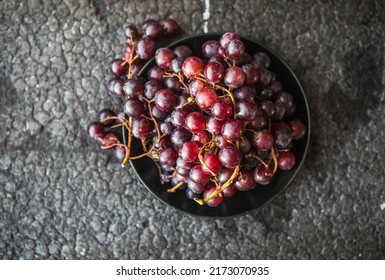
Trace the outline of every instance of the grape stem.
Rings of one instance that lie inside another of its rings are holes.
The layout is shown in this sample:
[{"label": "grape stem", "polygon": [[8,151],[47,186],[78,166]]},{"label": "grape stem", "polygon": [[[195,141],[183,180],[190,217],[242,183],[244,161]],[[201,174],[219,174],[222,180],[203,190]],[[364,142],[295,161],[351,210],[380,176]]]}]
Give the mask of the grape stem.
[{"label": "grape stem", "polygon": [[220,193],[228,187],[233,181],[237,176],[239,172],[240,166],[238,165],[234,170],[231,176],[221,187],[217,189],[213,192],[207,197],[203,199],[194,198],[196,199],[194,199],[198,204],[203,205],[205,204]]},{"label": "grape stem", "polygon": [[129,127],[128,134],[128,138],[126,148],[126,153],[125,157],[122,162],[121,166],[124,167],[127,163],[130,157],[131,144],[132,138],[131,128],[132,126],[132,117],[129,117],[128,124],[128,129]]},{"label": "grape stem", "polygon": [[130,38],[132,45],[131,43],[132,49],[130,54],[129,63],[128,61],[129,66],[128,70],[127,77],[128,80],[132,78],[132,65],[134,60],[138,58],[138,54],[137,56],[136,54],[134,58],[135,48],[136,41],[134,40],[133,39],[131,35],[130,34]]},{"label": "grape stem", "polygon": [[250,156],[256,159],[266,167],[268,167],[269,164],[265,163],[261,158],[256,155],[252,153],[250,153],[246,156]]},{"label": "grape stem", "polygon": [[215,176],[216,175],[212,170],[204,161],[203,155],[202,155],[204,151],[205,147],[211,145],[211,142],[214,140],[211,140],[211,141],[205,144],[200,150],[198,154],[198,157],[200,162],[209,172],[212,176]]},{"label": "grape stem", "polygon": [[180,72],[176,74],[177,73],[164,72],[166,73],[162,76],[165,77],[174,77],[178,78],[179,81],[187,92],[191,92],[189,90],[189,87],[185,84],[184,79],[184,77],[181,72]]},{"label": "grape stem", "polygon": [[184,182],[180,182],[171,188],[167,189],[168,194],[169,193],[173,193],[174,192],[182,186],[183,186]]},{"label": "grape stem", "polygon": [[227,65],[230,67],[235,66],[233,65],[229,62],[229,58],[225,55],[224,57],[223,55],[223,58]]},{"label": "grape stem", "polygon": [[[212,83],[211,82],[211,86],[216,90],[221,90],[221,91],[226,93],[225,97],[226,96],[229,96],[233,105],[234,119],[236,116],[235,109],[235,105],[236,103],[233,95],[231,91],[228,89],[219,85]],[[205,78],[201,73],[200,76],[201,77],[195,77],[198,79],[206,83],[207,83],[206,79]]]},{"label": "grape stem", "polygon": [[273,175],[276,173],[278,166],[277,156],[276,156],[274,147],[271,147],[271,151],[273,162],[274,162]]}]

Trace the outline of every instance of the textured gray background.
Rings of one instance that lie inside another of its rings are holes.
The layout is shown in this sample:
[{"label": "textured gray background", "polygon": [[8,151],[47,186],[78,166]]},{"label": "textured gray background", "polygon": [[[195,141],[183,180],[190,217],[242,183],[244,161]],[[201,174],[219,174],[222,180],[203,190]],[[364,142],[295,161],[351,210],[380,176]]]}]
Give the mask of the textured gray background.
[{"label": "textured gray background", "polygon": [[140,23],[147,18],[163,19],[170,16],[178,21],[187,34],[203,33],[205,1],[107,1],[12,1],[2,0],[0,6],[1,75],[0,80],[0,259],[146,259],[150,258],[191,259],[385,259],[385,123],[384,119],[385,105],[385,1],[210,1],[210,17],[206,24],[209,32],[234,30],[240,34],[265,43],[284,57],[302,81],[311,109],[313,134],[308,159],[292,186],[272,204],[255,213],[241,217],[218,220],[203,220],[178,213],[155,199],[142,187],[132,172],[126,173],[109,154],[101,151],[87,140],[85,128],[103,108],[120,108],[120,101],[111,99],[105,90],[109,62],[120,54],[124,46],[123,27],[128,23]]}]

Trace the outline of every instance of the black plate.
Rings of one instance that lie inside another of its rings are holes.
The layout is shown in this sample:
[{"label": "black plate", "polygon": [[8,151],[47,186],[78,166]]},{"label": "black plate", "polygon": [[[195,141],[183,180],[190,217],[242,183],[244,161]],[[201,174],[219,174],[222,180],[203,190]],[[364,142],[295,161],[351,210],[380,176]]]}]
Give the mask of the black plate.
[{"label": "black plate", "polygon": [[[201,206],[194,201],[187,198],[184,190],[180,190],[174,193],[168,193],[166,190],[172,186],[168,184],[162,185],[159,179],[159,175],[156,167],[150,158],[146,157],[136,160],[130,162],[136,174],[145,187],[154,195],[163,202],[177,209],[190,214],[198,216],[213,217],[224,217],[244,214],[260,208],[273,200],[287,188],[303,165],[309,144],[310,136],[310,117],[309,110],[305,94],[296,76],[286,63],[273,51],[257,42],[242,38],[247,53],[252,54],[258,51],[262,51],[268,54],[271,60],[271,65],[270,69],[276,74],[276,79],[280,81],[283,85],[283,89],[293,95],[297,108],[295,116],[305,122],[307,129],[307,133],[305,137],[298,141],[294,141],[293,148],[297,161],[296,167],[289,171],[282,172],[278,170],[270,184],[265,186],[257,186],[254,190],[243,192],[238,192],[233,198],[225,198],[222,204],[217,207]],[[169,48],[173,48],[179,45],[187,45],[193,50],[194,54],[200,56],[202,44],[208,40],[219,40],[221,34],[203,34],[178,40],[168,46]],[[143,152],[140,142],[133,139],[132,146],[132,154],[139,154]],[[156,65],[153,58],[143,68],[140,74],[145,76],[149,68]]]}]

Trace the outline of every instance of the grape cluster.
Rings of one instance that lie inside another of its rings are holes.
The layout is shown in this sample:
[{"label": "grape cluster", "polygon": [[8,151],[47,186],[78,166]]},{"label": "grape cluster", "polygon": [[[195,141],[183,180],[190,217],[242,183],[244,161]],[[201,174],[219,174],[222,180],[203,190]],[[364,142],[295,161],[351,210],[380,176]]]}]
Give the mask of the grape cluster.
[{"label": "grape cluster", "polygon": [[[244,44],[238,34],[231,32],[224,33],[219,41],[209,40],[202,45],[200,53],[194,53],[188,46],[182,45],[172,48],[156,48],[149,42],[163,35],[176,33],[177,24],[155,24],[151,21],[145,23],[139,40],[139,33],[131,25],[125,30],[131,44],[121,60],[112,62],[111,71],[116,77],[109,82],[109,89],[111,93],[122,96],[125,100],[124,111],[116,116],[110,110],[104,110],[100,116],[100,120],[91,124],[88,131],[92,139],[99,141],[103,149],[114,149],[115,154],[124,167],[127,161],[147,156],[153,159],[159,171],[161,182],[172,183],[169,192],[185,189],[187,197],[202,205],[217,206],[221,204],[224,198],[234,196],[237,191],[248,191],[260,185],[269,184],[277,170],[290,170],[296,165],[296,158],[292,150],[293,140],[301,139],[306,133],[306,126],[302,121],[293,117],[296,109],[292,94],[285,91],[270,68],[270,58],[266,53],[258,52],[252,55],[246,53]],[[146,77],[137,77],[136,58],[147,59],[154,55],[156,64],[145,73]],[[140,139],[144,153],[139,155],[130,155],[132,137]],[[118,136],[109,130],[125,125],[127,132],[127,140],[125,144],[121,143]],[[127,79],[123,80],[121,75],[126,75]]]}]

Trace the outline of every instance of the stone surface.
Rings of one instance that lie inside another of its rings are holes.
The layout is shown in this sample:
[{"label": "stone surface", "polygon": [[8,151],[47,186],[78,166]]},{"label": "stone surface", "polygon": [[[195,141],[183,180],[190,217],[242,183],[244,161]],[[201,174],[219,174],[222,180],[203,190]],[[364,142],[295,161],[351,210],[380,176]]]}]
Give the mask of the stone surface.
[{"label": "stone surface", "polygon": [[[0,1],[0,73],[0,258],[5,259],[329,259],[385,259],[385,120],[385,34],[384,1],[210,1],[210,17],[204,21],[205,1],[70,1],[14,1]],[[110,154],[101,151],[87,140],[85,129],[88,123],[96,118],[98,111],[104,108],[119,108],[121,104],[107,94],[105,84],[109,78],[108,63],[120,54],[124,45],[123,27],[128,23],[139,23],[148,18],[162,19],[170,16],[180,23],[186,34],[232,30],[266,44],[283,56],[301,80],[308,98],[312,116],[312,145],[305,165],[288,190],[270,205],[255,213],[240,217],[217,220],[200,219],[181,214],[164,205],[145,191],[131,171],[124,172]]]}]

